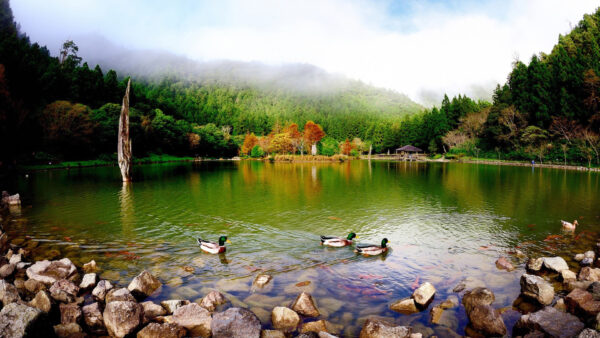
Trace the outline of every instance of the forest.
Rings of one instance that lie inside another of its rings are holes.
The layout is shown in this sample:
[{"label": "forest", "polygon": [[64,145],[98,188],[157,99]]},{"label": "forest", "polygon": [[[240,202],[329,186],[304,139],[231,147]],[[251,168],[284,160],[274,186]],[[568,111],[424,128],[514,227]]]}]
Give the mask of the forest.
[{"label": "forest", "polygon": [[[246,83],[207,81],[173,75],[156,78],[132,77],[131,126],[134,156],[141,157],[150,154],[166,154],[182,156],[225,157],[244,155],[257,157],[275,153],[307,153],[311,144],[317,144],[319,154],[330,155],[337,154],[358,155],[372,147],[373,153],[383,153],[407,144],[418,146],[432,155],[441,154],[448,158],[467,156],[521,160],[531,160],[598,165],[600,141],[600,46],[600,10],[584,17],[569,34],[560,37],[550,54],[533,55],[527,64],[516,60],[506,82],[495,89],[492,102],[480,101],[461,95],[451,98],[445,96],[440,106],[426,109],[398,93],[351,80],[342,89],[323,92],[302,92],[275,86],[256,86]],[[0,140],[2,144],[0,159],[7,162],[30,163],[76,159],[115,159],[120,102],[130,74],[118,74],[113,70],[104,71],[97,64],[93,69],[79,56],[76,41],[65,41],[58,56],[52,56],[47,48],[31,41],[14,20],[8,0],[0,0]]]}]

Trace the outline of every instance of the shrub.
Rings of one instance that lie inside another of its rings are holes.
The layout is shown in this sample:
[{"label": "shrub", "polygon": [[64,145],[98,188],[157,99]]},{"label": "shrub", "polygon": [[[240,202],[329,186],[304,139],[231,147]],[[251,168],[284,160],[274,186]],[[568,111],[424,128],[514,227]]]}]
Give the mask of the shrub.
[{"label": "shrub", "polygon": [[258,145],[255,145],[252,149],[250,153],[250,156],[253,158],[260,158],[264,156],[264,152],[262,148]]}]

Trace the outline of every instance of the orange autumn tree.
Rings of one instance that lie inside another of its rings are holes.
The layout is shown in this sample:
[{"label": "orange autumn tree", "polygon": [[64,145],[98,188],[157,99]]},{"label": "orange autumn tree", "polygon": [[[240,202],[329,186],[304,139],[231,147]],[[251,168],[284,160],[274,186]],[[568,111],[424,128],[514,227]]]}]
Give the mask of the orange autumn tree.
[{"label": "orange autumn tree", "polygon": [[351,151],[355,148],[355,145],[352,143],[347,139],[342,143],[340,149],[341,149],[341,153],[345,155],[350,155]]},{"label": "orange autumn tree", "polygon": [[303,141],[303,137],[302,133],[298,130],[298,126],[296,123],[292,123],[285,128],[284,127],[284,131],[288,136],[290,140],[292,147],[293,147],[292,152],[295,153],[299,150],[302,151],[304,143]]},{"label": "orange autumn tree", "polygon": [[243,144],[241,148],[241,154],[247,155],[251,151],[254,146],[258,144],[258,139],[255,135],[254,133],[249,133],[245,135],[245,136]]},{"label": "orange autumn tree", "polygon": [[325,132],[323,130],[320,125],[317,124],[312,121],[308,121],[304,127],[304,132],[303,137],[305,145],[309,148],[314,144],[318,142],[325,136]]}]

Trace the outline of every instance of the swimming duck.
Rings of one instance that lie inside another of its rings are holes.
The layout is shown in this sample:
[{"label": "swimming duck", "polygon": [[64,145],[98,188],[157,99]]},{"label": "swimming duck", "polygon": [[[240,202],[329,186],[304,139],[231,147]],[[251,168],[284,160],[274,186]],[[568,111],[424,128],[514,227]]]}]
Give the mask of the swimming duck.
[{"label": "swimming duck", "polygon": [[562,227],[564,230],[568,230],[572,231],[575,230],[576,226],[578,225],[578,221],[576,220],[572,223],[561,220],[562,226]]},{"label": "swimming duck", "polygon": [[353,239],[355,238],[359,238],[354,232],[350,232],[345,240],[343,237],[329,236],[321,236],[321,244],[333,247],[341,247],[348,246],[353,244]]},{"label": "swimming duck", "polygon": [[388,248],[387,246],[388,240],[387,238],[384,238],[381,242],[380,246],[372,244],[368,244],[362,243],[356,245],[356,252],[361,254],[373,256],[382,254],[383,253],[387,252]]},{"label": "swimming duck", "polygon": [[223,245],[226,243],[230,243],[232,242],[228,240],[226,236],[221,236],[218,243],[207,241],[197,237],[197,241],[203,251],[213,254],[223,253],[226,251],[226,247]]}]

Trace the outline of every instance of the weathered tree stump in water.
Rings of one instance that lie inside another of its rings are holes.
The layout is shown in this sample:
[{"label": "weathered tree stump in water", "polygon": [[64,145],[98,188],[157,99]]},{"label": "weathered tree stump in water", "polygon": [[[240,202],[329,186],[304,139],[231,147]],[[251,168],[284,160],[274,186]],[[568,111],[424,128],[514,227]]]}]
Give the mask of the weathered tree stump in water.
[{"label": "weathered tree stump in water", "polygon": [[119,123],[118,142],[118,162],[124,183],[131,181],[131,156],[132,158],[131,142],[129,134],[129,98],[131,79],[129,79],[123,101]]}]

